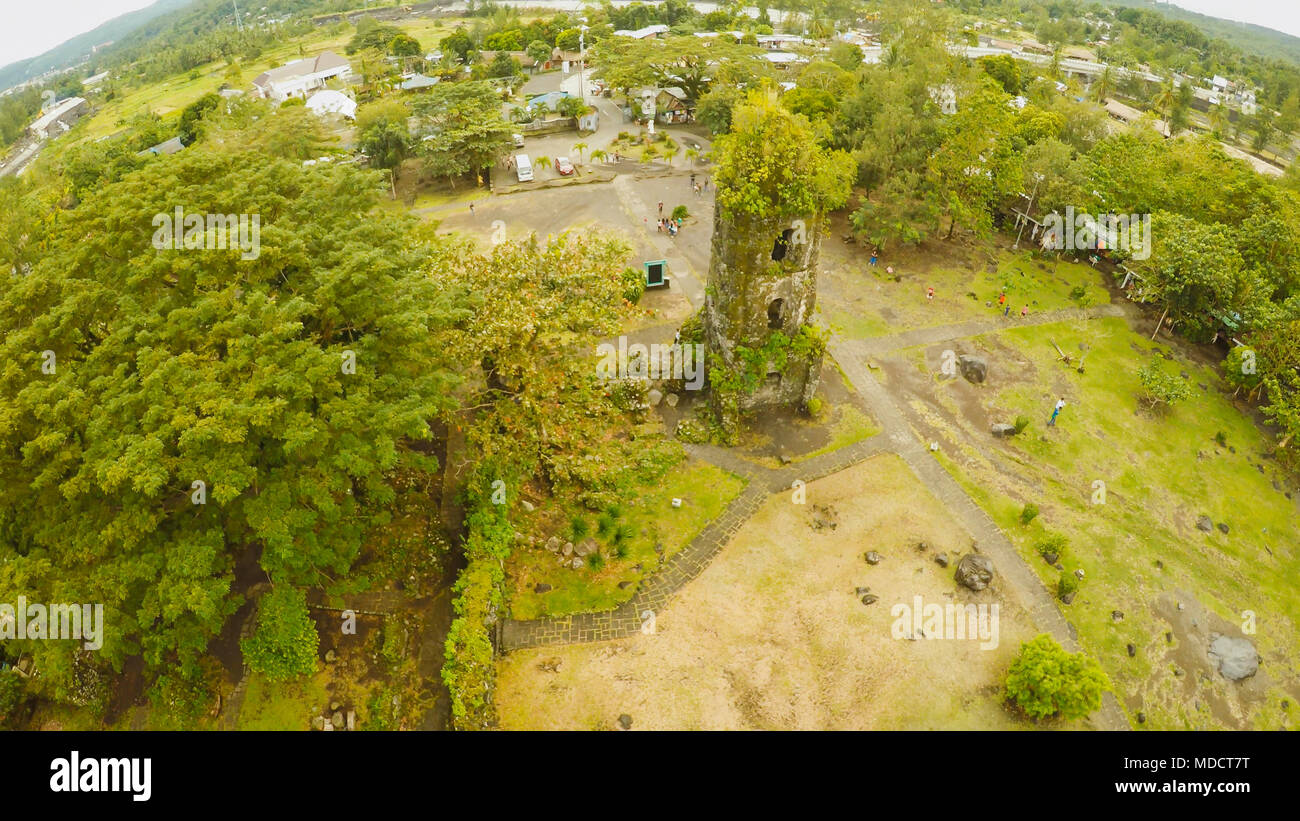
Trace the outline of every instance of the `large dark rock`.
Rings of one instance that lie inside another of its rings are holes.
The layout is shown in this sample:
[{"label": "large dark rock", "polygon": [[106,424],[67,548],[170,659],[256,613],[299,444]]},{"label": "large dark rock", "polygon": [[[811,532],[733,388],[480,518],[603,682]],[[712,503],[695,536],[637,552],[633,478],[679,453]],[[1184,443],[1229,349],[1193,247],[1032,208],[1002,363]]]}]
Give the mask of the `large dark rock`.
[{"label": "large dark rock", "polygon": [[987,363],[982,359],[977,357],[966,355],[961,355],[958,361],[960,371],[962,375],[968,382],[975,383],[980,383],[984,382],[987,374]]},{"label": "large dark rock", "polygon": [[1234,638],[1217,634],[1212,634],[1208,653],[1210,660],[1216,664],[1221,675],[1230,680],[1234,681],[1253,676],[1258,669],[1260,659],[1255,647],[1250,641],[1244,638]]},{"label": "large dark rock", "polygon": [[882,556],[878,553],[874,551],[869,551],[863,556],[866,562],[871,565],[876,565],[882,560]]},{"label": "large dark rock", "polygon": [[958,583],[976,592],[985,589],[994,577],[994,567],[992,561],[986,556],[975,554],[968,554],[961,559],[957,567],[955,578]]},{"label": "large dark rock", "polygon": [[1014,436],[1017,432],[1014,425],[1006,423],[996,423],[991,426],[991,432],[995,437],[1004,438]]},{"label": "large dark rock", "polygon": [[1207,533],[1213,531],[1213,523],[1210,517],[1204,515],[1197,518],[1196,527],[1200,530]]}]

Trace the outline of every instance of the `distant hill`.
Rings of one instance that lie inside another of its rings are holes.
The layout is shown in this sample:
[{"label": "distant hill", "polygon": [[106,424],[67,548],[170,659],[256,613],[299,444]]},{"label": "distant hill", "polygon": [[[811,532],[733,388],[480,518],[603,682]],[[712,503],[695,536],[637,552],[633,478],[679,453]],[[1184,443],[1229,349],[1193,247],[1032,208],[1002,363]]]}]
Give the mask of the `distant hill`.
[{"label": "distant hill", "polygon": [[7,89],[52,70],[68,68],[90,58],[93,47],[112,41],[116,42],[155,18],[192,4],[196,0],[158,0],[152,5],[114,18],[83,34],[77,35],[43,54],[0,68],[0,91]]},{"label": "distant hill", "polygon": [[1268,58],[1277,58],[1300,64],[1300,38],[1258,25],[1231,21],[1190,11],[1167,2],[1155,2],[1151,0],[1101,0],[1105,5],[1153,10],[1171,19],[1183,21],[1195,25],[1211,37],[1226,41],[1246,53]]}]

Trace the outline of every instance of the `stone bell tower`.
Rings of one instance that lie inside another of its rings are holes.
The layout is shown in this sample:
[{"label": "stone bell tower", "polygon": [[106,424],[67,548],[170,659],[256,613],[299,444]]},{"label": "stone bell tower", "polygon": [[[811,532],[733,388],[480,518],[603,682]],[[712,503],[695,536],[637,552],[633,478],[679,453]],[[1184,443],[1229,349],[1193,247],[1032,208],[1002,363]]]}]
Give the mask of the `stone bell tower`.
[{"label": "stone bell tower", "polygon": [[[818,382],[823,352],[819,345],[807,351],[807,338],[800,332],[811,323],[816,299],[816,280],[823,218],[821,214],[756,216],[742,212],[725,214],[721,208],[715,209],[711,256],[703,320],[705,340],[709,353],[715,409],[726,419],[728,410],[746,412],[779,405],[801,410],[814,395]],[[720,406],[718,366],[733,374],[742,374],[747,389],[738,392],[734,409]]]}]

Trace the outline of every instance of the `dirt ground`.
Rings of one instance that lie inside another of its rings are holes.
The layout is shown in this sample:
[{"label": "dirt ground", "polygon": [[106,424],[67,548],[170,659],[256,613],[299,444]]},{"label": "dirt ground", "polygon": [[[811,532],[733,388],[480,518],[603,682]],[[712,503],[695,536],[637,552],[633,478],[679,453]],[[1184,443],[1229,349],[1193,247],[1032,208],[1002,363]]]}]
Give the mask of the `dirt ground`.
[{"label": "dirt ground", "polygon": [[[952,568],[971,540],[898,458],[887,454],[807,485],[803,506],[784,493],[771,497],[698,578],[686,586],[654,620],[654,631],[629,640],[518,651],[499,662],[498,702],[503,729],[613,729],[621,714],[632,716],[634,729],[1007,729],[1027,726],[1002,708],[999,682],[1022,642],[1037,634],[1024,611],[1002,598],[996,586],[977,594],[956,586]],[[997,646],[983,651],[978,639],[892,637],[896,604],[913,604],[916,595],[926,604],[999,604]],[[856,589],[869,588],[879,601],[864,606]],[[867,565],[863,554],[873,549],[885,558],[876,566]],[[945,552],[951,566],[942,569],[934,558]]]}]

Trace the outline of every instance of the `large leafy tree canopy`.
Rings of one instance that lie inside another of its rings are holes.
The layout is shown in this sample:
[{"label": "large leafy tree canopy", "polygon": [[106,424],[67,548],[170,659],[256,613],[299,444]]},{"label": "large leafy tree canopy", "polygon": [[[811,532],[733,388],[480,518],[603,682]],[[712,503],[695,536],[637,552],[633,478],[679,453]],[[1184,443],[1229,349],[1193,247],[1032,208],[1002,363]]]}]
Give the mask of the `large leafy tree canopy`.
[{"label": "large leafy tree canopy", "polygon": [[500,97],[492,85],[485,81],[438,84],[413,104],[420,136],[419,149],[431,173],[452,178],[477,171],[495,163],[511,146],[512,127],[502,115]]},{"label": "large leafy tree canopy", "polygon": [[849,196],[853,170],[851,159],[843,152],[824,149],[816,143],[811,126],[806,118],[781,106],[772,94],[752,91],[747,102],[734,110],[730,133],[717,140],[718,165],[715,174],[718,204],[725,212],[760,217],[807,215],[842,206]]},{"label": "large leafy tree canopy", "polygon": [[715,85],[747,85],[770,73],[768,64],[757,47],[736,43],[731,37],[701,38],[691,35],[639,40],[615,37],[600,42],[593,49],[593,64],[597,66],[596,76],[615,88],[625,91],[645,86],[682,88],[690,108]]},{"label": "large leafy tree canopy", "polygon": [[[371,215],[377,179],[350,166],[304,166],[256,151],[208,150],[203,143],[172,157],[158,158],[56,215],[26,244],[6,245],[7,257],[32,265],[28,274],[6,271],[0,313],[0,599],[104,603],[107,628],[101,657],[115,663],[140,651],[150,665],[191,664],[240,601],[232,592],[233,568],[238,558],[254,554],[270,580],[287,585],[316,585],[348,570],[395,496],[390,479],[397,471],[430,471],[436,466],[406,445],[429,435],[429,421],[448,406],[452,378],[435,334],[449,319],[450,292],[425,276],[428,252],[405,221]],[[173,216],[178,206],[187,214],[253,214],[260,218],[259,255],[227,250],[157,250],[152,243],[157,215]],[[67,642],[32,642],[44,682],[61,694],[71,687],[73,650]]]}]

